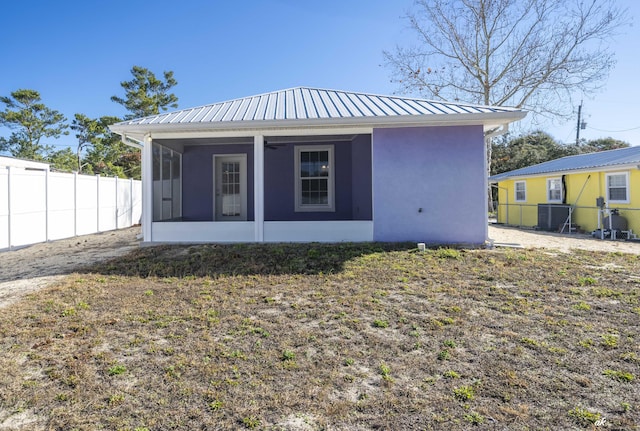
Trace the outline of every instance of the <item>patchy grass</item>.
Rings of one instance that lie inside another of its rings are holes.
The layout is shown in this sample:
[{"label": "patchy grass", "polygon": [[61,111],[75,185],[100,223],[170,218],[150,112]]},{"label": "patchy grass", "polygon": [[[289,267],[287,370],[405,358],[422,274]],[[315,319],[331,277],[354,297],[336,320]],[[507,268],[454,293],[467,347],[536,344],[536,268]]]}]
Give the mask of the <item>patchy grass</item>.
[{"label": "patchy grass", "polygon": [[75,276],[2,310],[0,325],[0,429],[19,428],[10,424],[26,424],[28,429],[76,430],[251,429],[280,430],[449,429],[587,429],[603,422],[612,429],[636,429],[640,424],[640,355],[640,257],[633,255],[581,252],[553,255],[543,251],[438,249],[419,253],[408,245],[367,244],[359,245],[294,245],[290,244],[144,248]]}]

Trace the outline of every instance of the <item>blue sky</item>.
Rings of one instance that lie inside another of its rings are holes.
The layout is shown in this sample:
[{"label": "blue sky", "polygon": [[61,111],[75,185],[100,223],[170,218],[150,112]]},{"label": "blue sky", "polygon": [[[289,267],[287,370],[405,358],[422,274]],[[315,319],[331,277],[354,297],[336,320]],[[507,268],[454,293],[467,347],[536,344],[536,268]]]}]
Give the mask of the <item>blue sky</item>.
[{"label": "blue sky", "polygon": [[[172,70],[179,84],[174,89],[181,109],[300,85],[392,95],[398,89],[390,80],[390,69],[384,67],[382,52],[413,39],[401,16],[412,7],[413,0],[334,0],[312,1],[288,0],[246,0],[242,2],[213,0],[155,1],[123,0],[100,1],[82,0],[23,0],[4,3],[0,39],[4,42],[0,51],[0,95],[7,96],[16,89],[27,88],[39,91],[46,105],[63,113],[70,121],[77,112],[93,117],[125,114],[124,108],[110,100],[111,95],[124,95],[119,82],[130,79],[133,64],[148,68],[160,77],[163,70]],[[636,51],[640,35],[638,25],[623,29],[625,33],[614,46],[618,62],[603,91],[584,96],[583,111],[589,127],[580,134],[587,139],[610,136],[640,146],[640,86],[636,83],[640,64]],[[542,127],[560,141],[575,140],[575,121],[558,124],[546,124]],[[640,15],[640,1],[620,0],[635,22]],[[76,139],[72,135],[49,143],[60,147],[76,145]],[[9,136],[7,128],[0,128],[0,135]]]}]

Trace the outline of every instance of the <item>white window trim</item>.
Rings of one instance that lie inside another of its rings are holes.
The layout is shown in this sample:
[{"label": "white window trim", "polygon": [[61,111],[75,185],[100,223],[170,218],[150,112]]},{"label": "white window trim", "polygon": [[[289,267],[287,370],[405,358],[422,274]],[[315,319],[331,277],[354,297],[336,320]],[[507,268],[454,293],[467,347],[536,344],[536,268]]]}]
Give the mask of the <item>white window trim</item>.
[{"label": "white window trim", "polygon": [[[526,202],[527,198],[526,183],[525,179],[521,181],[515,181],[514,184],[514,200],[517,202]],[[524,198],[522,199],[518,199],[518,192],[517,185],[519,184],[523,184],[524,186]]]},{"label": "white window trim", "polygon": [[[562,181],[561,177],[554,177],[552,178],[547,178],[547,192],[546,190],[547,196],[547,202],[561,203],[562,201],[563,190]],[[560,182],[560,199],[550,199],[550,182],[555,180],[559,180]]]},{"label": "white window trim", "polygon": [[[605,192],[607,199],[607,203],[626,204],[630,204],[630,191],[629,172],[612,172],[605,174]],[[609,176],[618,176],[620,175],[624,175],[625,179],[626,199],[624,200],[609,200]]]},{"label": "white window trim", "polygon": [[[335,174],[334,149],[334,145],[302,145],[300,146],[295,146],[294,156],[295,156],[294,166],[295,172],[295,212],[335,212]],[[303,205],[301,193],[302,189],[302,179],[300,175],[300,154],[305,151],[328,151],[329,165],[328,188],[328,204],[324,205]]]}]

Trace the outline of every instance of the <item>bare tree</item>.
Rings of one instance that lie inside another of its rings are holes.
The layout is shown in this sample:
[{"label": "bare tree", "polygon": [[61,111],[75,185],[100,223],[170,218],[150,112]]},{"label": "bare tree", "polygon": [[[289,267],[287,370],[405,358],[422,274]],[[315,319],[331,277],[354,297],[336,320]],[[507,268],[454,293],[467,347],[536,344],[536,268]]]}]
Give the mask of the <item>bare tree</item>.
[{"label": "bare tree", "polygon": [[567,103],[573,91],[589,92],[602,85],[614,63],[614,56],[607,46],[618,29],[627,22],[624,12],[615,6],[616,0],[415,0],[415,10],[406,16],[418,39],[415,46],[384,53],[387,65],[392,68],[394,80],[400,84],[402,93],[417,93],[432,98],[495,105],[514,106],[547,116],[565,116],[570,114],[571,104]]},{"label": "bare tree", "polygon": [[[387,65],[391,67],[394,79],[399,84],[403,93],[417,93],[432,98],[522,108],[547,117],[568,117],[571,113],[571,96],[574,91],[588,92],[597,89],[603,84],[615,62],[613,52],[608,49],[608,44],[619,28],[627,23],[625,11],[616,7],[616,0],[415,0],[415,10],[406,16],[419,44],[407,48],[397,47],[395,52],[384,52]],[[486,146],[489,172],[491,168],[491,144],[487,138]],[[493,210],[491,199],[489,210]]]}]

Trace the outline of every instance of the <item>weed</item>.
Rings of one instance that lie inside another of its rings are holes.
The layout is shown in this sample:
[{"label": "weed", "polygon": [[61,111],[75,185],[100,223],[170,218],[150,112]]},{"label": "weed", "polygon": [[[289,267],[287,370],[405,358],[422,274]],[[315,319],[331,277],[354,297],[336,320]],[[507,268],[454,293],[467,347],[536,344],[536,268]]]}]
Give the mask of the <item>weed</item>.
[{"label": "weed", "polygon": [[231,354],[230,356],[233,358],[237,358],[239,359],[246,360],[248,359],[247,355],[242,352],[238,350],[234,350]]},{"label": "weed", "polygon": [[379,366],[379,371],[382,376],[383,379],[388,381],[392,381],[392,379],[390,375],[391,371],[391,368],[387,365],[385,363],[381,363]]},{"label": "weed", "polygon": [[594,288],[592,291],[595,296],[601,298],[605,297],[608,298],[613,297],[617,297],[621,296],[621,292],[616,291],[612,289],[603,287],[601,288]]},{"label": "weed", "polygon": [[144,295],[149,296],[153,296],[154,294],[153,290],[149,289],[144,292]]},{"label": "weed", "polygon": [[464,415],[464,419],[468,422],[475,425],[479,425],[483,423],[485,421],[485,417],[476,412],[472,412]]},{"label": "weed", "polygon": [[455,371],[451,370],[450,370],[448,371],[447,371],[443,374],[445,378],[457,379],[461,377],[460,374]]},{"label": "weed", "polygon": [[630,403],[626,402],[622,402],[621,405],[622,411],[625,413],[629,413],[627,412],[631,411],[631,407],[632,407]]},{"label": "weed", "polygon": [[450,354],[449,350],[445,349],[441,351],[440,351],[437,356],[437,359],[442,361],[447,360],[451,358],[451,354]]},{"label": "weed", "polygon": [[389,325],[388,321],[379,319],[375,319],[373,323],[373,326],[377,328],[387,328]]},{"label": "weed", "polygon": [[588,277],[580,277],[578,280],[580,286],[593,285],[597,283],[597,280],[591,277],[587,276]]},{"label": "weed", "polygon": [[125,399],[125,396],[121,394],[113,394],[115,395],[111,395],[108,400],[109,405],[112,406],[119,405],[123,403]]},{"label": "weed", "polygon": [[64,317],[73,316],[77,313],[75,308],[74,307],[70,307],[62,311],[61,316]]},{"label": "weed", "polygon": [[580,341],[579,340],[579,345],[585,348],[589,349],[593,348],[595,343],[594,342],[592,339],[585,339]]},{"label": "weed", "polygon": [[454,340],[453,340],[448,339],[443,342],[444,347],[445,346],[451,348],[456,348],[456,344]]},{"label": "weed", "polygon": [[121,365],[116,365],[108,369],[108,375],[112,376],[119,375],[120,375],[126,372],[127,370],[125,366]]},{"label": "weed", "polygon": [[525,337],[524,337],[519,340],[523,343],[523,344],[534,347],[538,347],[540,344],[537,340]]},{"label": "weed", "polygon": [[355,364],[355,360],[351,358],[346,358],[344,361],[344,365],[347,366],[351,366]]},{"label": "weed", "polygon": [[296,357],[295,353],[293,351],[289,350],[285,350],[282,352],[281,359],[284,361],[294,361]]},{"label": "weed", "polygon": [[475,395],[475,390],[473,386],[461,386],[453,390],[455,400],[456,399],[465,402],[474,399]]},{"label": "weed", "polygon": [[209,408],[213,411],[217,411],[223,408],[223,402],[217,399],[213,401],[209,403]]},{"label": "weed", "polygon": [[609,334],[605,334],[600,337],[602,338],[601,343],[602,346],[607,349],[613,349],[617,347],[618,347],[618,342],[619,338],[617,335]]},{"label": "weed", "polygon": [[620,359],[621,359],[628,362],[636,363],[640,363],[640,356],[639,356],[634,352],[627,352],[620,355]]},{"label": "weed", "polygon": [[590,411],[584,408],[576,407],[568,412],[569,416],[573,418],[578,424],[584,426],[588,426],[594,424],[602,418],[600,413]]},{"label": "weed", "polygon": [[588,311],[591,310],[591,306],[587,303],[583,301],[582,301],[577,304],[574,304],[573,307],[576,310],[584,311]]},{"label": "weed", "polygon": [[251,417],[244,417],[242,420],[243,425],[248,429],[254,429],[259,427],[261,423],[259,419],[254,416],[249,416]]},{"label": "weed", "polygon": [[634,376],[632,373],[615,370],[607,369],[603,371],[603,375],[605,375],[615,380],[616,380],[623,382],[630,382],[634,380]]},{"label": "weed", "polygon": [[552,353],[559,354],[564,354],[568,353],[568,350],[564,348],[555,346],[549,346],[547,350]]},{"label": "weed", "polygon": [[450,248],[439,248],[436,252],[436,256],[442,259],[454,259],[458,260],[462,258],[461,252],[458,250]]},{"label": "weed", "polygon": [[61,401],[63,402],[68,400],[69,398],[68,394],[64,393],[60,393],[55,396],[56,400]]}]

